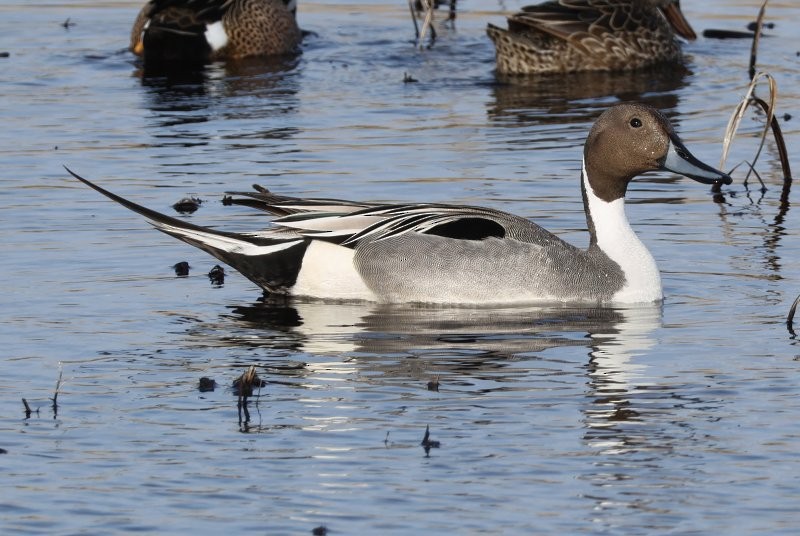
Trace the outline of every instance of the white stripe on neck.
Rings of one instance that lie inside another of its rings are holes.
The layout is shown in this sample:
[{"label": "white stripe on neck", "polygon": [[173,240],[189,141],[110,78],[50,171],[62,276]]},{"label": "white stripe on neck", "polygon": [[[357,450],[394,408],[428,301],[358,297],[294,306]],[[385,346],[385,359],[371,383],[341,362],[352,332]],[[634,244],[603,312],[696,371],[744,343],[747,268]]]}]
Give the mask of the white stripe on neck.
[{"label": "white stripe on neck", "polygon": [[222,21],[218,21],[211,24],[206,27],[205,36],[207,42],[215,52],[225,47],[228,42],[228,37],[223,25]]},{"label": "white stripe on neck", "polygon": [[623,303],[640,303],[657,301],[663,298],[660,274],[654,258],[632,229],[625,214],[624,197],[608,203],[596,196],[589,182],[584,161],[582,168],[582,178],[586,194],[589,213],[595,228],[597,243],[601,250],[620,266],[625,276],[625,286],[613,296],[612,301]]}]

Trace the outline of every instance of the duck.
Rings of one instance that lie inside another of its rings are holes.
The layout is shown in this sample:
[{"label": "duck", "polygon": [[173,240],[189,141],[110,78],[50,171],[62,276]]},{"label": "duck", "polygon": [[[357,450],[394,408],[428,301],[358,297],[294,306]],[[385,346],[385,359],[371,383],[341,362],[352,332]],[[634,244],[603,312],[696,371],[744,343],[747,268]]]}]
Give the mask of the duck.
[{"label": "duck", "polygon": [[290,54],[297,52],[302,38],[302,33],[296,21],[296,0],[150,0],[141,9],[132,27],[130,43],[130,51],[144,59],[145,64],[158,64],[165,63],[190,66],[220,60],[234,60],[248,57]]},{"label": "duck", "polygon": [[613,72],[640,69],[663,63],[680,63],[682,59],[681,47],[676,35],[690,41],[696,39],[696,34],[680,9],[679,0],[552,0],[540,4],[523,7],[521,11],[508,18],[508,30],[488,23],[487,33],[496,48],[496,73],[503,75],[524,75],[544,73],[566,73],[586,71],[602,71]]},{"label": "duck", "polygon": [[638,103],[621,103],[603,111],[590,130],[584,146],[580,184],[590,241],[586,250],[573,245],[526,218],[490,208],[435,203],[405,204],[374,203],[322,198],[302,198],[280,195],[254,184],[254,191],[229,193],[222,202],[252,207],[273,215],[272,225],[263,230],[241,233],[211,229],[156,212],[110,192],[66,168],[73,177],[112,200],[145,217],[156,229],[201,249],[240,272],[270,295],[284,295],[333,300],[358,300],[387,303],[470,304],[556,303],[621,304],[658,302],[663,298],[660,275],[654,258],[630,226],[623,205],[630,180],[646,172],[664,170],[683,175],[704,184],[731,184],[730,176],[698,160],[687,149],[665,116],[654,108]]}]

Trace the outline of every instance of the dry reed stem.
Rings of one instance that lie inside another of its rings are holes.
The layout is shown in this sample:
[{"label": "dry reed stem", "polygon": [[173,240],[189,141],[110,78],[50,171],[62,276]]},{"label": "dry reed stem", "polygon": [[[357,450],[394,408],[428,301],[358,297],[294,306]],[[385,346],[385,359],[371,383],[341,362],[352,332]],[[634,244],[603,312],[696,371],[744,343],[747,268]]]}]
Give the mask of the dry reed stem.
[{"label": "dry reed stem", "polygon": [[769,104],[767,112],[768,118],[761,136],[759,148],[755,158],[753,160],[752,165],[754,166],[759,156],[772,122],[777,96],[777,84],[775,80],[769,73],[759,72],[752,79],[746,90],[745,94],[738,104],[727,125],[723,140],[723,150],[719,165],[720,170],[724,168],[733,139],[739,127],[745,111],[752,99],[752,95],[757,84],[763,78],[767,80],[769,88]]},{"label": "dry reed stem", "polygon": [[762,30],[766,7],[768,0],[764,0],[759,12],[756,22],[756,26],[754,33],[753,41],[751,47],[751,53],[749,70],[750,78],[753,79],[756,73],[757,52]]},{"label": "dry reed stem", "polygon": [[[763,21],[768,0],[764,0],[758,15],[751,49],[750,68],[750,76],[751,80],[743,97],[737,106],[728,123],[723,140],[723,148],[719,168],[724,169],[732,142],[740,125],[746,109],[751,104],[757,105],[767,114],[767,119],[760,137],[759,145],[752,162],[747,162],[749,170],[745,178],[745,185],[752,172],[756,174],[763,187],[763,183],[755,170],[755,166],[763,150],[767,134],[771,129],[778,151],[784,178],[784,184],[788,185],[792,178],[788,154],[780,126],[775,114],[777,98],[777,84],[775,80],[768,72],[756,72],[757,51],[763,25]],[[768,102],[754,95],[755,89],[762,78],[768,82],[769,94]]]},{"label": "dry reed stem", "polygon": [[787,322],[786,320],[787,328],[793,336],[795,333],[793,329],[793,321],[798,304],[800,304],[800,294],[795,299],[791,307],[787,316]]}]

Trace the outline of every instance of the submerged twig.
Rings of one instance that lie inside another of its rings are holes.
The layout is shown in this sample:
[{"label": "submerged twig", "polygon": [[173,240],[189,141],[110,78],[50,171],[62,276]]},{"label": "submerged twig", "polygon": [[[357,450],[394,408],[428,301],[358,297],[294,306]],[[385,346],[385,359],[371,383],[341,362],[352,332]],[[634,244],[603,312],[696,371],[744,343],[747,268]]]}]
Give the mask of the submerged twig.
[{"label": "submerged twig", "polygon": [[[769,122],[779,155],[782,170],[783,170],[785,180],[791,181],[792,177],[787,149],[778,118],[773,112]],[[770,110],[770,105],[761,98],[754,96],[753,101],[761,107],[769,116],[771,111],[775,109]]]},{"label": "submerged twig", "polygon": [[[25,408],[25,414],[26,418],[30,418],[30,417],[33,412],[25,398],[22,398],[22,401]],[[38,409],[37,412],[38,414]]]},{"label": "submerged twig", "polygon": [[[233,386],[238,395],[237,406],[239,413],[239,420],[240,424],[249,422],[250,416],[248,406],[248,398],[253,395],[253,391],[254,387],[261,388],[267,383],[260,379],[256,372],[256,365],[251,365],[248,370],[233,382]],[[241,418],[244,412],[244,419]]]},{"label": "submerged twig", "polygon": [[58,410],[58,405],[57,400],[60,390],[62,384],[63,370],[63,365],[59,362],[59,376],[55,388],[54,396],[51,398],[52,404],[53,414],[54,412],[54,418],[56,418]]},{"label": "submerged twig", "polygon": [[788,314],[786,323],[788,331],[794,336],[796,334],[793,328],[793,322],[795,314],[797,308],[800,303],[800,294],[795,299],[790,309]]},{"label": "submerged twig", "polygon": [[423,439],[420,444],[424,448],[426,456],[428,456],[431,448],[440,448],[440,442],[435,440],[430,440],[430,434],[429,425],[426,425],[426,431],[424,435]]}]

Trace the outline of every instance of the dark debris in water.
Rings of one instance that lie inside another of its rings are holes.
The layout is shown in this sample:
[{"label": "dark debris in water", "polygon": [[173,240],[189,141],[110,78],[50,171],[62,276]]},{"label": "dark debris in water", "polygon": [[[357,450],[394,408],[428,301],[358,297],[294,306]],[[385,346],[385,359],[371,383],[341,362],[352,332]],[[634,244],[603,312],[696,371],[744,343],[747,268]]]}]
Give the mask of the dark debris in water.
[{"label": "dark debris in water", "polygon": [[[758,29],[758,21],[752,21],[747,26],[747,31],[728,30],[716,29],[705,29],[702,35],[707,38],[724,39],[751,39],[755,37],[755,33]],[[763,23],[761,27],[763,29],[775,29],[775,24],[771,22],[767,23]]]},{"label": "dark debris in water", "polygon": [[718,39],[752,39],[755,34],[751,32],[731,30],[709,29],[703,30],[703,36],[707,38]]},{"label": "dark debris in water", "polygon": [[214,379],[207,377],[200,377],[199,384],[198,388],[200,392],[210,392],[215,390],[216,386],[216,382]]},{"label": "dark debris in water", "polygon": [[260,379],[256,372],[255,366],[251,365],[249,369],[233,382],[233,387],[235,392],[238,396],[237,406],[239,414],[239,420],[240,428],[244,431],[248,431],[248,424],[250,420],[250,415],[248,407],[248,398],[252,396],[254,387],[260,388],[266,386],[266,381]]},{"label": "dark debris in water", "polygon": [[[747,29],[751,31],[756,31],[756,30],[758,26],[758,22],[757,21],[753,21],[749,23],[748,22]],[[762,24],[762,28],[767,29],[774,29],[776,25],[772,22],[767,22],[769,23],[764,23]]]},{"label": "dark debris in water", "polygon": [[429,425],[426,425],[426,431],[424,435],[423,439],[420,444],[424,448],[426,456],[430,455],[429,454],[431,448],[440,448],[440,442],[435,440],[430,440],[430,434]]},{"label": "dark debris in water", "polygon": [[[21,398],[25,409],[25,414],[26,418],[30,418],[30,417],[34,412],[34,409],[33,411],[25,398]],[[38,408],[35,412],[38,414]]]},{"label": "dark debris in water", "polygon": [[317,536],[326,536],[328,533],[328,529],[324,526],[319,526],[312,529],[312,535]]},{"label": "dark debris in water", "polygon": [[403,82],[404,83],[415,83],[419,81],[412,76],[407,73],[404,73]]},{"label": "dark debris in water", "polygon": [[215,265],[209,272],[208,275],[209,279],[213,285],[220,286],[224,285],[225,273],[224,268],[219,265]]},{"label": "dark debris in water", "polygon": [[177,277],[185,277],[189,275],[190,267],[189,263],[185,261],[181,261],[172,266]]},{"label": "dark debris in water", "polygon": [[800,302],[800,295],[798,295],[791,306],[788,314],[786,324],[788,330],[792,336],[797,335],[793,327],[794,319],[796,311]]},{"label": "dark debris in water", "polygon": [[199,208],[203,201],[201,199],[193,197],[187,197],[180,200],[172,205],[173,209],[182,214],[190,214],[195,212]]},{"label": "dark debris in water", "polygon": [[246,372],[245,372],[233,382],[233,386],[234,392],[237,396],[245,398],[252,396],[254,387],[262,388],[266,386],[266,382],[259,377],[256,372],[255,366],[251,365]]},{"label": "dark debris in water", "polygon": [[72,28],[71,27],[76,25],[77,24],[73,22],[72,23],[71,18],[68,18],[60,25],[66,29]]},{"label": "dark debris in water", "polygon": [[10,53],[5,51],[1,51],[3,52],[0,52],[0,58],[6,58],[10,57]]},{"label": "dark debris in water", "polygon": [[427,382],[427,389],[430,391],[434,391],[438,392],[439,388],[439,377],[438,375],[434,377],[434,378]]}]

